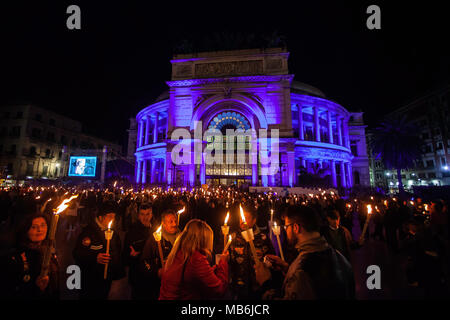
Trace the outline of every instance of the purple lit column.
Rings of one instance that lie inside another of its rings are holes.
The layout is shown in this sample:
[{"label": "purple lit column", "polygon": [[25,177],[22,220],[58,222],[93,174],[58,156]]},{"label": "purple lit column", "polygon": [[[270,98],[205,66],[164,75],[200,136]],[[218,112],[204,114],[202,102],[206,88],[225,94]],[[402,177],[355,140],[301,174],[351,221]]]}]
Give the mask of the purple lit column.
[{"label": "purple lit column", "polygon": [[342,130],[341,125],[342,127],[342,121],[340,117],[337,117],[336,126],[337,126],[338,140],[338,144],[342,146]]},{"label": "purple lit column", "polygon": [[320,131],[319,114],[319,110],[318,106],[314,106],[314,124],[315,140],[319,142],[320,142]]},{"label": "purple lit column", "polygon": [[340,163],[341,180],[341,185],[342,187],[346,187],[347,186],[346,183],[346,176],[344,163],[342,160]]},{"label": "purple lit column", "polygon": [[145,145],[148,145],[149,141],[148,142],[149,138],[149,132],[150,122],[150,118],[148,115],[146,119],[145,132]]},{"label": "purple lit column", "polygon": [[344,131],[344,135],[343,140],[344,138],[344,143],[345,147],[350,148],[349,138],[348,125],[348,121],[345,119],[344,118],[343,125]]},{"label": "purple lit column", "polygon": [[139,160],[137,161],[136,162],[137,166],[136,175],[136,183],[140,183],[141,182],[142,174],[141,168],[142,162],[143,161]]},{"label": "purple lit column", "polygon": [[287,152],[288,162],[288,183],[290,187],[294,187],[295,177],[295,153],[293,152]]},{"label": "purple lit column", "polygon": [[173,181],[173,166],[170,152],[166,152],[165,166],[166,182],[168,185],[172,185]]},{"label": "purple lit column", "polygon": [[151,182],[152,184],[155,183],[155,177],[156,161],[157,160],[153,159],[151,161]]},{"label": "purple lit column", "polygon": [[142,135],[143,125],[143,121],[139,121],[138,126],[138,131],[137,142],[137,146],[138,148],[142,146]]},{"label": "purple lit column", "polygon": [[346,164],[347,178],[347,184],[348,188],[351,188],[352,186],[353,181],[352,178],[352,170],[351,163],[347,162]]},{"label": "purple lit column", "polygon": [[331,118],[331,111],[327,111],[327,117],[328,127],[329,143],[333,144],[333,134]]},{"label": "purple lit column", "polygon": [[330,160],[331,173],[332,177],[333,186],[336,187],[337,187],[336,170],[335,160]]},{"label": "purple lit column", "polygon": [[202,155],[202,163],[200,165],[200,183],[203,184],[201,185],[206,184],[206,167],[205,158],[206,154],[204,152]]},{"label": "purple lit column", "polygon": [[157,143],[158,139],[158,124],[159,112],[156,112],[155,119],[154,131],[153,136],[153,143]]},{"label": "purple lit column", "polygon": [[[257,154],[253,154],[252,157],[252,184],[253,186],[257,186],[258,184],[258,167],[257,158]],[[256,163],[253,163],[254,162]]]},{"label": "purple lit column", "polygon": [[144,185],[147,181],[147,160],[143,160],[142,169],[142,182]]},{"label": "purple lit column", "polygon": [[268,185],[268,174],[267,176],[268,170],[268,165],[263,165],[262,163],[261,168],[262,166],[261,174],[262,186],[267,187]]},{"label": "purple lit column", "polygon": [[299,136],[300,140],[304,140],[304,136],[303,119],[303,108],[301,104],[298,104],[298,108],[299,116],[298,114],[299,131]]},{"label": "purple lit column", "polygon": [[195,164],[190,164],[189,167],[188,171],[189,175],[189,186],[192,187],[195,185]]}]

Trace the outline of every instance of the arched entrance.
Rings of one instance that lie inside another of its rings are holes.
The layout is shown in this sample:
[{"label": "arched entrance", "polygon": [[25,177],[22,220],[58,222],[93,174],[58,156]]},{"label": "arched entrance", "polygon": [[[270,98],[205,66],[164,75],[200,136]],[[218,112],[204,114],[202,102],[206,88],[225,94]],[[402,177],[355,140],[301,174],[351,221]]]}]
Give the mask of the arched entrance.
[{"label": "arched entrance", "polygon": [[[227,130],[234,132],[238,130],[248,131],[251,127],[250,123],[246,117],[237,111],[227,110],[229,111],[223,111],[213,116],[207,127],[210,130],[217,130],[222,133],[222,137],[210,136],[206,138],[206,151],[212,154],[217,150],[222,149],[224,154],[223,163],[206,164],[206,183],[212,185],[235,185],[240,186],[244,184],[252,185],[252,166],[249,160],[249,154],[251,151],[251,134],[237,136],[231,135],[227,135]],[[232,147],[233,155],[230,159],[225,156],[229,147]],[[242,150],[245,155],[244,159],[238,157],[238,149]]]}]

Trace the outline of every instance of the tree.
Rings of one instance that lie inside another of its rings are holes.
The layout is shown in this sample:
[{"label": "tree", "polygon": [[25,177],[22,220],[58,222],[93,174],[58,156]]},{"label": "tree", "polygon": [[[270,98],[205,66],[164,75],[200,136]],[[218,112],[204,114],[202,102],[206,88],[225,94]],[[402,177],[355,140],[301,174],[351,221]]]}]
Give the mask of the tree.
[{"label": "tree", "polygon": [[413,167],[415,160],[421,158],[421,145],[423,145],[419,135],[420,131],[417,127],[407,120],[406,116],[387,118],[377,127],[372,131],[373,135],[370,145],[372,151],[377,159],[381,158],[384,165],[387,169],[395,169],[397,174],[399,193],[403,195],[404,191],[401,174],[401,170]]}]

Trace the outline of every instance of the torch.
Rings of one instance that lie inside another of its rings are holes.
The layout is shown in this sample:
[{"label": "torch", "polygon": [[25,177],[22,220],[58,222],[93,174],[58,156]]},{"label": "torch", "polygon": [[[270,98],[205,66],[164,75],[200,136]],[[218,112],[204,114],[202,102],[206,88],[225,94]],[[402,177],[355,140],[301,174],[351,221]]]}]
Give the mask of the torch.
[{"label": "torch", "polygon": [[270,224],[270,240],[272,240],[272,236],[273,230],[272,232],[273,222],[273,209],[271,209],[271,213]]},{"label": "torch", "polygon": [[[49,267],[52,250],[54,246],[56,231],[60,213],[64,211],[68,207],[68,203],[73,199],[78,197],[78,194],[67,199],[63,200],[61,204],[55,209],[53,209],[53,214],[51,222],[50,229],[48,235],[48,239],[49,241],[48,246],[45,250],[43,259],[42,263],[41,272],[40,276],[43,277],[47,276],[49,271]],[[50,198],[47,202],[51,200]]]},{"label": "torch", "polygon": [[228,211],[225,219],[224,224],[221,228],[224,238],[224,247],[226,246],[227,236],[229,233],[229,225],[228,227],[227,223],[229,219],[229,211]]},{"label": "torch", "polygon": [[367,206],[367,216],[363,229],[362,233],[359,239],[360,242],[363,241],[365,234],[367,230],[368,225],[372,212],[372,207],[369,203]]},{"label": "torch", "polygon": [[153,233],[154,238],[157,243],[158,247],[159,254],[161,262],[162,267],[164,267],[164,262],[162,249],[161,245],[162,231],[161,233],[162,227],[162,223],[159,228]]},{"label": "torch", "polygon": [[272,228],[275,235],[277,239],[278,247],[279,248],[281,257],[283,261],[285,261],[284,257],[280,240],[279,235],[280,237],[280,227],[275,221],[274,224]]},{"label": "torch", "polygon": [[244,239],[249,243],[251,250],[255,263],[256,267],[257,265],[258,267],[260,262],[257,256],[255,247],[253,242],[254,236],[253,231],[250,227],[249,229],[248,226],[246,222],[244,213],[241,204],[240,207],[240,212],[241,218],[244,224],[245,229],[241,233]]},{"label": "torch", "polygon": [[[111,225],[113,221],[110,221],[109,225],[108,223],[108,228],[105,232],[105,238],[107,242],[106,253],[107,254],[109,254],[110,248],[110,240],[112,239],[113,233],[115,231],[111,230]],[[108,278],[107,277],[108,262],[107,264],[106,262],[104,269],[104,279]]]}]

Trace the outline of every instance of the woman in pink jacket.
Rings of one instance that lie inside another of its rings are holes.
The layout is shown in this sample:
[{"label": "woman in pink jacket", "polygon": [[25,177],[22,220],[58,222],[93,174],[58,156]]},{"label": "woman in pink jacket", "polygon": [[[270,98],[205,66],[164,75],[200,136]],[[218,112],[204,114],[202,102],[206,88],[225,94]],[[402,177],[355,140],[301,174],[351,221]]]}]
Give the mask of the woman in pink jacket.
[{"label": "woman in pink jacket", "polygon": [[195,219],[188,222],[183,231],[178,237],[167,259],[161,281],[160,300],[185,300],[216,299],[220,298],[226,293],[228,282],[228,254],[222,256],[219,263],[211,268],[210,262],[212,258],[213,236],[213,231],[207,223],[201,220]]}]

